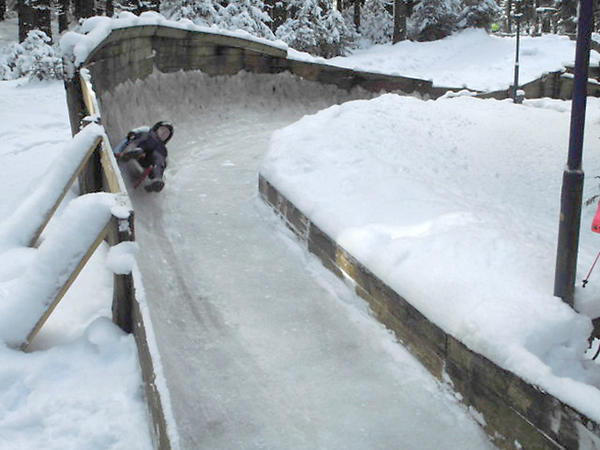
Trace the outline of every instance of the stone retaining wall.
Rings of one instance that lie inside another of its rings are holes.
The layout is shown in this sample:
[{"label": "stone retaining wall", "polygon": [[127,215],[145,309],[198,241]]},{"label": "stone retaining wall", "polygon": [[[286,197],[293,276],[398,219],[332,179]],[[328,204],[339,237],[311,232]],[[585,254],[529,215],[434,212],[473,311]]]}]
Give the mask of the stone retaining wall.
[{"label": "stone retaining wall", "polygon": [[264,201],[272,207],[306,246],[309,251],[317,256],[326,267],[341,278],[349,277],[356,282],[356,293],[368,302],[376,318],[393,331],[411,353],[435,376],[442,381],[450,380],[456,392],[460,394],[464,403],[483,415],[485,421],[484,428],[498,447],[506,449],[591,449],[600,448],[593,444],[600,443],[600,427],[582,414],[535,386],[524,381],[514,374],[496,365],[486,358],[472,351],[459,341],[431,322],[415,308],[341,247],[289,201],[268,180],[259,176],[259,192]]},{"label": "stone retaining wall", "polygon": [[[574,84],[574,79],[572,75],[565,71],[558,71],[545,74],[538,79],[520,86],[519,88],[525,92],[525,99],[543,98],[546,97],[555,99],[568,100],[572,99]],[[501,100],[513,97],[513,93],[512,88],[510,89],[479,94],[478,98],[493,98]],[[588,82],[588,96],[600,97],[600,84],[593,79]]]}]

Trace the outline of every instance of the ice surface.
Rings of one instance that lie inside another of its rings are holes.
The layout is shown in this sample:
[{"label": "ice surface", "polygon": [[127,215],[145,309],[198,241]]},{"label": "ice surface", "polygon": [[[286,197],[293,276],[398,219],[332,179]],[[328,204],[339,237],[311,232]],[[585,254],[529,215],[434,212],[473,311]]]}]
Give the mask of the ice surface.
[{"label": "ice surface", "polygon": [[139,262],[172,399],[183,448],[316,448],[339,449],[389,448],[418,449],[479,449],[491,447],[486,437],[449,390],[438,383],[367,313],[365,304],[302,249],[257,196],[257,170],[273,130],[348,96],[331,88],[303,82],[286,75],[262,76],[243,74],[233,77],[210,78],[203,75],[179,73],[153,76],[144,83],[128,83],[101,99],[107,129],[115,142],[130,128],[159,120],[172,120],[176,130],[170,145],[165,189],[158,195],[132,191],[136,217],[136,237],[140,246]]}]

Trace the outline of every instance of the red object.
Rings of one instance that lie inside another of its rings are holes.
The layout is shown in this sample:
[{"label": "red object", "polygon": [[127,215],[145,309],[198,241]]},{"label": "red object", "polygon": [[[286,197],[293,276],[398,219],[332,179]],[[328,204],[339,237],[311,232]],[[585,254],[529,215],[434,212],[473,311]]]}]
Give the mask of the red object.
[{"label": "red object", "polygon": [[137,182],[135,183],[134,188],[135,189],[137,189],[141,183],[145,180],[152,170],[153,169],[153,165],[150,165],[150,166],[146,168],[142,174]]},{"label": "red object", "polygon": [[599,201],[598,208],[598,209],[592,222],[592,224],[591,228],[593,232],[600,233],[600,203]]}]

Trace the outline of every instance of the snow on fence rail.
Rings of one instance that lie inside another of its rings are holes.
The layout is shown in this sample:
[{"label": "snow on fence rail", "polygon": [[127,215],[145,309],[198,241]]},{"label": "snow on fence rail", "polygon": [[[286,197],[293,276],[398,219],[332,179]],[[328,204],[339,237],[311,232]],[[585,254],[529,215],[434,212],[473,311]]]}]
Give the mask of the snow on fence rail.
[{"label": "snow on fence rail", "polygon": [[104,133],[102,127],[94,126],[86,129],[76,135],[65,150],[54,162],[49,172],[41,181],[37,188],[16,210],[11,216],[4,221],[0,227],[0,248],[12,243],[22,246],[34,246],[39,237],[71,186],[82,171],[87,162],[101,141]]},{"label": "snow on fence rail", "polygon": [[117,195],[109,194],[90,194],[71,201],[59,218],[57,223],[45,237],[40,245],[33,261],[9,292],[0,312],[0,327],[2,338],[9,345],[26,349],[81,271],[91,256],[107,234],[113,219],[127,217],[126,199]]},{"label": "snow on fence rail", "polygon": [[[0,337],[9,345],[26,349],[71,285],[109,230],[114,217],[127,218],[130,210],[126,197],[108,194],[103,197],[87,196],[69,203],[53,230],[48,233],[40,245],[32,263],[18,280],[10,286],[1,305],[0,318]],[[35,190],[0,226],[0,248],[34,246],[76,178],[80,175],[90,158],[105,138],[104,129],[96,124],[83,130],[75,136],[59,157],[54,161],[49,171]]]}]

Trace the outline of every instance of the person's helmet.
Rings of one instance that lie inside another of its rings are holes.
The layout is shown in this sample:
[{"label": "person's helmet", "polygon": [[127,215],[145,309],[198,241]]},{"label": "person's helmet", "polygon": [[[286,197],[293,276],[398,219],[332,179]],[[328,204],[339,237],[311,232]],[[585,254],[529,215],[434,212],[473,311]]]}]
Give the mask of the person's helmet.
[{"label": "person's helmet", "polygon": [[170,122],[166,121],[159,121],[151,127],[151,131],[154,131],[158,137],[162,142],[166,144],[170,140],[173,135],[174,131],[173,126]]}]

